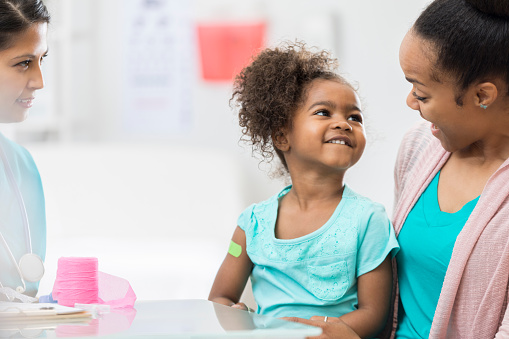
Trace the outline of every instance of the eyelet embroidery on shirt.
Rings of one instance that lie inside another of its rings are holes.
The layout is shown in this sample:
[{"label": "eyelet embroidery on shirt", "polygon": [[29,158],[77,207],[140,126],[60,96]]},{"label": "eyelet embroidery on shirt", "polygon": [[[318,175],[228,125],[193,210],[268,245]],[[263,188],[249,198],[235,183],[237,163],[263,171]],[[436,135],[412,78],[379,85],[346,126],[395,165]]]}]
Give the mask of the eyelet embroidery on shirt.
[{"label": "eyelet embroidery on shirt", "polygon": [[[358,227],[355,216],[362,212],[364,208],[363,204],[353,205],[357,207],[341,211],[341,225],[337,225],[326,230],[317,238],[308,239],[301,242],[291,242],[287,243],[281,242],[275,243],[273,240],[273,229],[277,211],[274,208],[273,202],[269,200],[258,204],[254,208],[250,217],[256,219],[251,221],[252,227],[246,230],[246,236],[249,240],[249,250],[252,255],[280,262],[294,262],[303,261],[316,258],[340,255],[356,252],[357,248]],[[313,246],[310,246],[310,242],[313,242]]]},{"label": "eyelet embroidery on shirt", "polygon": [[319,266],[314,266],[312,265],[308,266],[308,272],[309,284],[311,288],[311,292],[318,298],[322,300],[327,300],[327,301],[340,299],[348,289],[349,284],[348,283],[349,279],[348,272],[348,266],[346,261],[341,261],[336,263]]}]

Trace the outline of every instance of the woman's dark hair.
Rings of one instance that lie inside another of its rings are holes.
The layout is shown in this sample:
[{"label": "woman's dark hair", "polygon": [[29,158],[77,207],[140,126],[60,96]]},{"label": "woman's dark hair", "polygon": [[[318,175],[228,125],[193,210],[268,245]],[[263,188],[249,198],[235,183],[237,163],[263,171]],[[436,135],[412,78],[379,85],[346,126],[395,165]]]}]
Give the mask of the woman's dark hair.
[{"label": "woman's dark hair", "polygon": [[41,0],[0,0],[0,50],[4,50],[10,47],[15,42],[15,37],[28,29],[32,24],[44,22],[49,23],[50,21],[50,16],[48,10]]},{"label": "woman's dark hair", "polygon": [[445,73],[456,79],[459,92],[456,100],[458,105],[462,105],[462,94],[473,82],[495,77],[504,80],[509,91],[509,0],[435,0],[423,11],[413,26],[413,30],[416,34],[429,42],[436,53],[436,69],[432,70],[433,77],[437,80],[441,79],[439,74]]},{"label": "woman's dark hair", "polygon": [[348,85],[345,79],[334,72],[337,67],[337,61],[326,51],[313,52],[301,42],[285,42],[278,47],[265,49],[254,58],[253,62],[242,70],[235,78],[233,94],[230,102],[235,101],[240,106],[238,116],[243,135],[240,139],[252,145],[253,151],[261,154],[263,161],[270,162],[276,152],[286,171],[288,170],[283,154],[273,144],[273,138],[278,136],[286,128],[291,128],[293,114],[305,97],[306,86],[316,79],[334,80]]}]

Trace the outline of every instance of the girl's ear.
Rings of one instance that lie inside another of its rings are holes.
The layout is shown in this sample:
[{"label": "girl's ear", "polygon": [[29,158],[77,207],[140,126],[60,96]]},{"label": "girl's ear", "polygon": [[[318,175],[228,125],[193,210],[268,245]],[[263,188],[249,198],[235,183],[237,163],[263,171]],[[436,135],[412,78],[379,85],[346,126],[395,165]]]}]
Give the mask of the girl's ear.
[{"label": "girl's ear", "polygon": [[496,99],[498,95],[498,91],[497,87],[494,83],[490,82],[479,83],[476,87],[476,97],[474,102],[476,106],[488,106],[493,103]]},{"label": "girl's ear", "polygon": [[289,151],[290,147],[288,140],[286,136],[286,130],[280,130],[276,132],[272,135],[272,137],[273,143],[276,148],[281,151],[284,152]]}]

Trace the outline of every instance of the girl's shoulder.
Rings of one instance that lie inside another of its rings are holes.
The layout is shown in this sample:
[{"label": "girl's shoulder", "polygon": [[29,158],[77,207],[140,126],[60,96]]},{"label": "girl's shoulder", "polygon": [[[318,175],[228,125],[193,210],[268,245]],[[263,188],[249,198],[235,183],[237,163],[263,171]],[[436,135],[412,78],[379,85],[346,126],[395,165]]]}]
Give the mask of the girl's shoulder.
[{"label": "girl's shoulder", "polygon": [[242,229],[251,222],[252,218],[256,218],[269,219],[275,217],[275,212],[277,215],[277,208],[279,199],[283,196],[289,192],[292,186],[290,185],[281,190],[280,192],[272,196],[267,199],[257,203],[253,203],[246,208],[244,210],[241,214],[238,219],[238,224]]},{"label": "girl's shoulder", "polygon": [[385,209],[384,205],[375,201],[370,198],[356,192],[351,188],[345,184],[344,192],[343,193],[343,197],[345,204],[350,204],[361,207],[364,209],[379,211],[383,211],[385,214]]},{"label": "girl's shoulder", "polygon": [[264,211],[265,209],[273,206],[278,204],[280,199],[284,196],[291,190],[292,186],[293,185],[288,185],[281,190],[276,194],[270,197],[265,200],[255,203],[251,204],[246,210],[252,210],[256,212]]}]

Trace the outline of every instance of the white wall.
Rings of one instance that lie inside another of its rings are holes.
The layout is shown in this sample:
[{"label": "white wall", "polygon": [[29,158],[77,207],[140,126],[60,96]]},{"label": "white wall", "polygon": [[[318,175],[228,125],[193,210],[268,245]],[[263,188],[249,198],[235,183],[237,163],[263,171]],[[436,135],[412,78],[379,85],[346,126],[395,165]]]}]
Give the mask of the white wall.
[{"label": "white wall", "polygon": [[184,146],[175,146],[151,143],[105,143],[70,145],[47,143],[28,145],[42,176],[47,204],[48,236],[46,264],[46,274],[40,285],[40,294],[49,294],[56,277],[57,262],[60,257],[98,257],[100,271],[128,279],[139,299],[206,298],[218,267],[224,258],[239,211],[243,210],[241,183],[248,180],[239,167],[239,162],[228,152],[218,150],[213,151]]},{"label": "white wall", "polygon": [[[419,120],[418,114],[406,107],[405,99],[410,87],[406,82],[399,67],[398,52],[400,41],[428,0],[356,0],[248,0],[191,0],[193,20],[240,21],[261,18],[268,21],[268,46],[285,39],[305,39],[309,44],[333,51],[340,61],[340,72],[358,86],[367,123],[369,143],[363,158],[348,174],[348,183],[357,191],[385,205],[390,214],[392,210],[393,185],[392,170],[399,142],[410,125]],[[124,0],[49,0],[54,19],[52,35],[57,47],[49,52],[53,70],[58,69],[48,86],[56,98],[55,109],[60,113],[58,143],[72,147],[76,145],[149,142],[172,148],[183,144],[204,152],[227,154],[236,162],[245,179],[240,182],[240,207],[264,199],[278,191],[283,183],[271,180],[258,167],[258,160],[252,159],[250,150],[239,146],[238,141],[240,135],[235,116],[227,104],[231,93],[231,83],[209,83],[201,81],[198,60],[193,60],[195,68],[191,74],[193,127],[187,134],[152,138],[138,138],[125,134],[120,125],[122,70],[118,63],[126,52],[122,47],[122,25],[120,21]],[[158,292],[143,284],[137,292],[140,298],[151,298]],[[123,225],[108,222],[109,233],[114,229],[121,233]],[[189,291],[174,292],[166,297],[189,296]],[[48,214],[49,233],[56,222]],[[75,207],[91,211],[86,201]],[[183,264],[176,261],[164,263],[169,267]],[[52,163],[46,163],[45,172],[52,172]],[[59,254],[48,249],[51,258],[56,258]],[[211,281],[201,281],[201,287],[210,285]],[[103,218],[109,220],[111,216],[104,212]],[[167,175],[169,179],[176,174],[169,171]],[[208,171],[208,164],[204,163],[203,170]],[[64,236],[79,237],[79,233]],[[55,172],[60,163],[54,162]],[[51,286],[49,279],[43,286]],[[235,226],[232,219],[231,231]]]},{"label": "white wall", "polygon": [[[385,204],[388,209],[392,210],[392,167],[398,143],[407,127],[420,118],[406,107],[405,98],[410,86],[406,82],[399,67],[398,52],[400,41],[428,0],[392,0],[388,1],[366,0],[353,1],[314,0],[255,0],[245,1],[223,0],[190,0],[192,22],[208,21],[239,22],[264,18],[268,23],[267,43],[270,47],[285,39],[304,39],[308,44],[332,51],[340,60],[340,72],[358,85],[366,116],[370,143],[362,160],[349,174],[349,181],[357,190]],[[61,141],[68,142],[139,141],[139,137],[127,135],[121,126],[122,84],[123,80],[121,62],[128,51],[122,46],[124,26],[121,21],[125,0],[49,0],[54,15],[52,35],[58,48],[50,53],[50,59],[61,72],[48,85],[57,98],[57,108],[61,115]],[[226,150],[242,159],[246,170],[254,177],[246,189],[248,201],[258,201],[278,190],[280,183],[267,180],[257,167],[257,161],[251,159],[249,149],[239,147],[237,142],[240,135],[235,115],[227,103],[231,93],[231,83],[203,82],[200,77],[199,60],[193,60],[194,68],[191,73],[193,125],[190,131],[183,135],[157,136],[156,141],[173,144],[185,143],[189,145]]]}]

